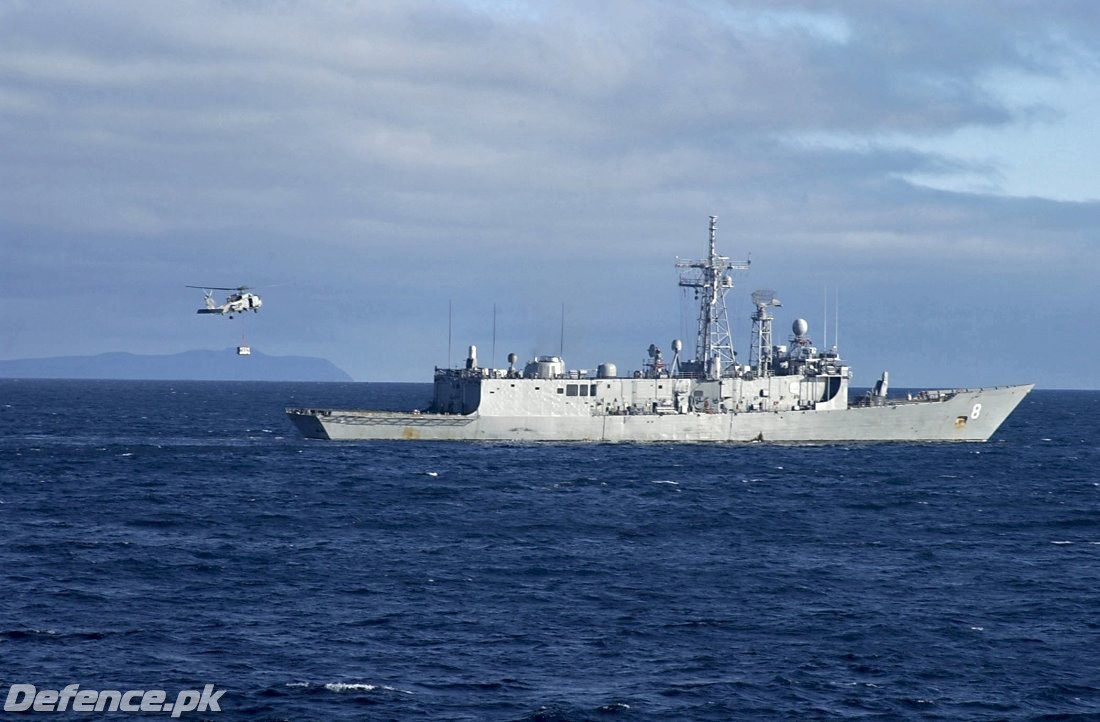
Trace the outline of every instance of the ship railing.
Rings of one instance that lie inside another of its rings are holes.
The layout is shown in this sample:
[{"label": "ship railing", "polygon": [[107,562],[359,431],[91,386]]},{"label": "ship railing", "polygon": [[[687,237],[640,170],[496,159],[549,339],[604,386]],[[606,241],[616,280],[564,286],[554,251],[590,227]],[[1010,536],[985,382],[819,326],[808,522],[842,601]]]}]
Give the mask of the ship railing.
[{"label": "ship railing", "polygon": [[329,416],[333,412],[329,409],[324,409],[304,408],[286,407],[284,413],[303,416]]},{"label": "ship railing", "polygon": [[897,405],[931,403],[939,403],[949,401],[960,393],[965,393],[970,389],[936,389],[932,390],[924,390],[913,392],[907,392],[905,396],[876,397],[870,390],[856,400],[852,405],[860,407],[891,405]]}]

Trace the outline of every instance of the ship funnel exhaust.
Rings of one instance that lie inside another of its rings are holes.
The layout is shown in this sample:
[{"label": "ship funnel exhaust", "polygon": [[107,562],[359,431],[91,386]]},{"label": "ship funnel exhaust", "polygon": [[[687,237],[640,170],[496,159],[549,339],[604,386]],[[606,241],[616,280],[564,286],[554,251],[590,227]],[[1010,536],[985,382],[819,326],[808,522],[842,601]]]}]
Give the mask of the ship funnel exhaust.
[{"label": "ship funnel exhaust", "polygon": [[875,397],[884,398],[888,395],[888,371],[883,371],[881,378],[876,383],[872,392]]}]

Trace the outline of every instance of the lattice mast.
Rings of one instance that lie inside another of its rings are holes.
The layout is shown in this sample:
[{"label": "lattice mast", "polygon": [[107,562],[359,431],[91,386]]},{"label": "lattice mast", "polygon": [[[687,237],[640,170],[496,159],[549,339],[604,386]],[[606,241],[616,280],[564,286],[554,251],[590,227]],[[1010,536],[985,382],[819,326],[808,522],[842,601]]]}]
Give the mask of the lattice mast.
[{"label": "lattice mast", "polygon": [[749,262],[732,263],[728,257],[718,255],[716,249],[716,236],[717,216],[710,216],[709,253],[706,259],[694,261],[678,261],[675,266],[681,270],[679,286],[694,289],[696,299],[699,303],[698,326],[694,367],[705,371],[707,378],[716,378],[724,373],[729,374],[734,372],[736,355],[733,347],[724,295],[734,286],[730,271],[749,269]]},{"label": "lattice mast", "polygon": [[761,289],[753,292],[752,299],[755,311],[752,317],[752,342],[749,363],[757,376],[762,377],[771,375],[773,350],[772,339],[772,324],[773,318],[767,310],[771,307],[779,307],[781,303],[773,290]]}]

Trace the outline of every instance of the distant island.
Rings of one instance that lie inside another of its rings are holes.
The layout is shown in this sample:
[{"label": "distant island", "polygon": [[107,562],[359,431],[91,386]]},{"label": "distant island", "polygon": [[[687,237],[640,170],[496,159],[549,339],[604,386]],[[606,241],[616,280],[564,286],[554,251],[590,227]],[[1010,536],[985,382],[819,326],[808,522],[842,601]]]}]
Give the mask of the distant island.
[{"label": "distant island", "polygon": [[282,381],[351,382],[353,378],[329,361],[321,358],[298,356],[273,356],[254,350],[248,356],[239,356],[234,348],[223,350],[195,350],[166,355],[144,355],[121,352],[112,352],[89,356],[69,356],[30,359],[0,360],[0,378],[44,378],[138,380]]}]

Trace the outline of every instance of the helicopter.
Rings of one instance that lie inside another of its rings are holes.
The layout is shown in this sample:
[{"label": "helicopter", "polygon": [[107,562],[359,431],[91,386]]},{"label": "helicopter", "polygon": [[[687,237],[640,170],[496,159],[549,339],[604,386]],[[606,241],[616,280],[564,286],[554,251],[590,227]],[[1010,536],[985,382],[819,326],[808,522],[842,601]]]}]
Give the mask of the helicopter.
[{"label": "helicopter", "polygon": [[[197,310],[197,314],[212,314],[227,315],[232,319],[234,314],[241,313],[250,310],[257,313],[262,305],[262,299],[256,294],[251,292],[249,288],[245,286],[233,288],[193,286],[186,286],[190,288],[196,288],[204,290],[204,297],[205,307]],[[215,290],[230,291],[234,292],[227,296],[225,303],[220,305],[216,304],[213,293]]]}]

